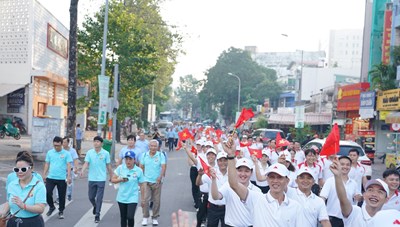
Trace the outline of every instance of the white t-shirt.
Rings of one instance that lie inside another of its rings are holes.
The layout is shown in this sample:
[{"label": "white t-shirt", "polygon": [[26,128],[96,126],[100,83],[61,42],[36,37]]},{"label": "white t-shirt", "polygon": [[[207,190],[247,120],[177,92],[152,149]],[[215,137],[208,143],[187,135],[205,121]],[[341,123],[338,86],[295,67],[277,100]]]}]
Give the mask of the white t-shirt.
[{"label": "white t-shirt", "polygon": [[[329,216],[333,216],[342,219],[343,217],[340,206],[340,203],[337,194],[335,185],[335,181],[334,177],[330,177],[332,178],[328,178],[323,187],[320,193],[320,197],[323,197],[327,199],[327,211]],[[346,196],[350,203],[353,203],[353,199],[354,195],[359,194],[361,194],[356,182],[353,180],[349,178],[349,180],[344,184],[346,191]]]},{"label": "white t-shirt", "polygon": [[304,227],[317,227],[318,225],[318,221],[329,220],[329,218],[324,201],[319,197],[312,193],[308,196],[307,196],[302,192],[298,189],[290,188],[288,186],[287,196],[292,199],[297,201],[298,203],[302,205],[302,210],[304,214]]},{"label": "white t-shirt", "polygon": [[357,163],[356,167],[354,167],[352,166],[350,171],[348,175],[349,177],[350,178],[356,181],[357,185],[360,187],[360,191],[361,191],[362,185],[362,180],[363,176],[366,176],[366,172],[364,166],[363,166],[359,163]]},{"label": "white t-shirt", "polygon": [[318,184],[319,179],[322,179],[322,168],[319,164],[315,163],[314,162],[311,166],[306,163],[308,162],[302,162],[296,167],[298,167],[297,170],[302,169],[300,168],[308,167],[311,171],[315,182],[313,183]]},{"label": "white t-shirt", "polygon": [[[230,186],[228,181],[219,189],[219,191],[225,200],[226,203],[225,218],[224,220],[227,225],[238,227],[247,227],[253,225],[252,218],[251,214],[244,204],[240,199],[240,198],[233,190]],[[249,182],[248,190],[251,191],[262,192],[259,188]]]},{"label": "white t-shirt", "polygon": [[388,201],[383,205],[382,210],[386,210],[393,209],[400,211],[400,194],[398,190],[396,190],[392,197],[390,197]]},{"label": "white t-shirt", "polygon": [[305,161],[305,154],[303,150],[298,150],[300,151],[296,151],[294,159],[295,161],[294,165],[297,165]]},{"label": "white t-shirt", "polygon": [[319,164],[320,164],[322,168],[322,172],[323,180],[325,181],[329,178],[334,176],[332,172],[329,168],[330,166],[333,162],[329,159],[325,157],[321,157],[323,158],[319,159]]},{"label": "white t-shirt", "polygon": [[396,227],[400,226],[400,211],[396,210],[382,210],[378,212],[377,212],[374,217],[373,216],[371,220],[369,223],[368,227],[392,227],[390,226]]},{"label": "white t-shirt", "polygon": [[284,201],[279,205],[278,201],[271,196],[270,191],[266,194],[263,194],[259,192],[249,191],[245,203],[246,208],[249,210],[250,214],[253,214],[253,227],[265,227],[269,226],[278,227],[303,227],[303,216],[298,214],[302,213],[302,208],[300,204],[294,200],[290,199],[285,195]]},{"label": "white t-shirt", "polygon": [[346,219],[344,216],[343,220],[344,224],[345,227],[367,227],[371,226],[368,224],[371,222],[371,218],[372,218],[367,212],[365,206],[362,206],[361,208],[355,205],[353,205],[352,208],[353,208],[350,214]]},{"label": "white t-shirt", "polygon": [[283,153],[287,159],[287,160],[291,160],[291,155],[289,151],[287,150],[277,152],[276,150],[270,150],[270,156],[269,154],[271,164],[274,164],[278,162],[278,159]]},{"label": "white t-shirt", "polygon": [[[208,201],[213,204],[216,205],[225,205],[225,201],[224,197],[222,200],[215,200],[212,198],[211,191],[211,186],[212,180],[205,174],[203,175],[202,176],[202,180],[203,184],[207,184],[209,188],[208,187],[209,194]],[[219,188],[227,182],[228,182],[228,171],[224,176],[217,168],[216,172],[217,180],[216,178],[217,187]]]}]

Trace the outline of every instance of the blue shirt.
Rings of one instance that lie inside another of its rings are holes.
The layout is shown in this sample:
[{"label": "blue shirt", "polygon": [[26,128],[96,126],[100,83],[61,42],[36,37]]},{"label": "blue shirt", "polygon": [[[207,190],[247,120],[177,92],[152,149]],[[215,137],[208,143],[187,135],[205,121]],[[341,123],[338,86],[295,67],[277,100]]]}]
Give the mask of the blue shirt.
[{"label": "blue shirt", "polygon": [[175,129],[173,130],[174,136],[175,139],[179,139],[178,130],[179,129]]},{"label": "blue shirt", "polygon": [[137,140],[135,144],[135,148],[139,149],[142,153],[147,152],[149,149],[149,142],[147,140],[141,141],[143,140]]},{"label": "blue shirt", "polygon": [[118,176],[122,178],[128,178],[128,182],[121,182],[119,187],[116,200],[121,203],[126,203],[124,204],[133,203],[138,203],[139,194],[138,196],[139,188],[139,184],[143,182],[144,180],[142,169],[138,167],[135,164],[132,169],[128,169],[126,165],[125,164],[121,164],[115,169],[114,173]]},{"label": "blue shirt", "polygon": [[102,149],[97,153],[94,149],[90,149],[87,153],[84,161],[89,163],[88,174],[88,180],[91,181],[106,181],[107,179],[107,173],[106,175],[107,170],[107,166],[110,162],[110,156],[108,152],[106,150]]},{"label": "blue shirt", "polygon": [[121,159],[123,164],[124,162],[125,164],[125,158],[124,156],[127,151],[133,151],[135,154],[135,160],[140,162],[140,159],[143,152],[139,149],[135,147],[131,149],[130,147],[129,149],[127,145],[126,147],[124,147],[120,150],[119,155],[119,159]]},{"label": "blue shirt", "polygon": [[[10,211],[12,214],[20,209],[17,205],[12,202],[12,197],[17,196],[23,201],[27,197],[28,193],[38,180],[39,182],[35,187],[28,198],[25,202],[26,205],[45,204],[47,203],[46,198],[46,189],[44,183],[33,174],[32,180],[22,189],[19,183],[19,179],[16,179],[9,183],[7,187],[7,199],[10,207]],[[34,213],[21,209],[18,213],[16,216],[22,218],[28,218],[33,217],[39,215],[36,213]],[[65,171],[64,174],[65,176]]]},{"label": "blue shirt", "polygon": [[162,165],[165,165],[165,157],[161,152],[157,151],[154,155],[155,156],[151,157],[149,152],[144,153],[141,160],[141,164],[144,166],[144,170],[145,182],[153,183],[157,183],[157,178],[161,175]]},{"label": "blue shirt", "polygon": [[70,147],[68,151],[70,153],[72,160],[70,164],[71,164],[71,167],[74,167],[74,160],[79,158],[77,152],[74,148]]},{"label": "blue shirt", "polygon": [[47,177],[51,179],[60,180],[65,180],[66,178],[67,164],[73,161],[69,152],[62,149],[61,151],[57,152],[56,150],[52,149],[47,152],[45,161],[49,164],[49,168]]},{"label": "blue shirt", "polygon": [[167,133],[167,138],[174,138],[175,137],[175,133],[174,130],[168,130]]},{"label": "blue shirt", "polygon": [[[9,173],[11,174],[8,174],[6,183],[6,187],[5,187],[7,190],[7,186],[8,186],[10,182],[15,181],[13,180],[18,179],[17,173],[13,172]],[[33,177],[34,176],[42,182],[43,182],[43,178],[42,177],[39,173],[35,172],[32,172]]]},{"label": "blue shirt", "polygon": [[82,140],[83,136],[83,132],[81,128],[77,128],[76,131],[76,140]]}]

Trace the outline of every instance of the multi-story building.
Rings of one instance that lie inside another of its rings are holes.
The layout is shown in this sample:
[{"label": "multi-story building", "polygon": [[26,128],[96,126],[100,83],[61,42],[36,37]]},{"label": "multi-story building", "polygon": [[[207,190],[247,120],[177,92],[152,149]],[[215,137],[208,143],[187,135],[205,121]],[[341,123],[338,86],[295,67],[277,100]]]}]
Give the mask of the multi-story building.
[{"label": "multi-story building", "polygon": [[330,67],[348,68],[352,69],[353,68],[361,70],[362,45],[363,39],[363,31],[360,29],[349,30],[348,29],[344,30],[330,30],[329,53],[328,61]]},{"label": "multi-story building", "polygon": [[69,32],[67,28],[48,11],[37,0],[0,0],[0,117],[10,117],[14,116],[21,117],[29,129],[32,124],[33,117],[47,116],[49,107],[57,106],[60,111],[57,117],[62,118],[66,115],[67,108],[65,104],[67,102],[68,70],[68,36]]}]

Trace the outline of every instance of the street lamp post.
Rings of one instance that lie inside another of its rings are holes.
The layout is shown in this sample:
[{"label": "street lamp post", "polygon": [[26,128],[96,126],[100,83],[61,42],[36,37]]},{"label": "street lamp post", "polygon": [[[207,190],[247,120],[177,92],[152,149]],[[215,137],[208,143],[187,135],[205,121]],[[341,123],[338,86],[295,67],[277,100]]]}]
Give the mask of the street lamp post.
[{"label": "street lamp post", "polygon": [[232,73],[228,73],[228,75],[232,76],[237,78],[239,83],[238,86],[238,112],[240,112],[240,102],[241,86],[241,82],[240,78],[236,75]]}]

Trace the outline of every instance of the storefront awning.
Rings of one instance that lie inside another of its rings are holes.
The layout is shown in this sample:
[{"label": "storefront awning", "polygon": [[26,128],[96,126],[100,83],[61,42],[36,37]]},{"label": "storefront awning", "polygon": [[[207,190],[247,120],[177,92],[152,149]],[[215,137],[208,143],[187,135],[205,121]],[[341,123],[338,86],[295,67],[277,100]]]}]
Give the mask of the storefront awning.
[{"label": "storefront awning", "polygon": [[392,112],[390,113],[386,116],[385,123],[389,123],[391,124],[396,123],[400,123],[400,112]]},{"label": "storefront awning", "polygon": [[24,87],[26,85],[20,84],[0,84],[0,97],[2,97],[12,92]]},{"label": "storefront awning", "polygon": [[[320,113],[322,114],[316,113],[305,113],[305,124],[310,125],[330,125],[332,121],[332,117],[331,113]],[[268,122],[270,124],[293,125],[295,124],[295,114],[273,114],[269,117]]]}]

